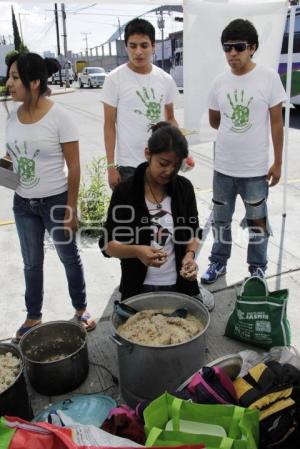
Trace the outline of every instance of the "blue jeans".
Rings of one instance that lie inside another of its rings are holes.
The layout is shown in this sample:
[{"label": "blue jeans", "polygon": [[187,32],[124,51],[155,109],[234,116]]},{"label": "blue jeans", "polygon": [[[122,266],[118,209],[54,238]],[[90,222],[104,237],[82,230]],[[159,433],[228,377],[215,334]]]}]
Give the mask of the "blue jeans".
[{"label": "blue jeans", "polygon": [[64,232],[63,225],[65,210],[65,206],[67,202],[67,192],[45,198],[35,199],[26,199],[15,194],[13,208],[17,230],[19,238],[24,265],[25,287],[25,301],[28,319],[40,319],[42,315],[43,290],[44,235],[46,229],[52,239],[59,257],[64,266],[68,284],[69,293],[72,300],[73,307],[78,310],[86,308],[86,290],[83,269],[76,242],[75,234],[66,236]]},{"label": "blue jeans", "polygon": [[[260,267],[265,271],[267,264],[267,249],[270,232],[268,220],[267,204],[268,190],[268,185],[266,176],[243,178],[228,176],[215,171],[213,181],[213,224],[214,242],[211,253],[210,262],[219,262],[225,265],[231,254],[232,242],[231,224],[237,196],[239,194],[243,200],[246,212],[246,215],[240,226],[249,228],[249,239],[247,255],[247,262],[250,268]],[[265,219],[266,223],[266,229],[265,231],[255,226],[255,220]]]}]

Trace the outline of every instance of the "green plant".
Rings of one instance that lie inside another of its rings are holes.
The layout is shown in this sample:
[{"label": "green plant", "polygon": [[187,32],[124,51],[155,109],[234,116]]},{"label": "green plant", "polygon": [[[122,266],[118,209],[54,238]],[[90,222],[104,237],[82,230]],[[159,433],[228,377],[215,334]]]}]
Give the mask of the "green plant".
[{"label": "green plant", "polygon": [[25,45],[21,44],[20,51],[13,50],[7,53],[5,57],[5,62],[8,67],[10,59],[10,58],[20,53],[28,53],[29,51],[29,50]]},{"label": "green plant", "polygon": [[87,167],[87,172],[89,179],[87,184],[84,180],[81,184],[79,194],[79,225],[82,233],[94,237],[98,237],[100,234],[100,230],[105,220],[110,198],[107,188],[106,177],[106,158],[102,157],[103,158],[93,158],[91,163]]},{"label": "green plant", "polygon": [[6,87],[1,85],[0,83],[0,97],[4,96],[6,92]]}]

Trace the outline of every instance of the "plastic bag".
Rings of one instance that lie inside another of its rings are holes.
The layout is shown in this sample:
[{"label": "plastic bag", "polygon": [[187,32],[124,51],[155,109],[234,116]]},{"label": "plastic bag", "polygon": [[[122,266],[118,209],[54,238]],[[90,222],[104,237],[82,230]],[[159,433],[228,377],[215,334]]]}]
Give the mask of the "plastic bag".
[{"label": "plastic bag", "polygon": [[229,337],[268,349],[274,346],[285,346],[290,344],[290,328],[286,312],[288,296],[288,290],[286,289],[273,292],[269,292],[265,280],[258,277],[251,277],[246,280],[243,285],[240,293],[237,298],[234,310],[230,316],[226,326],[225,335]]},{"label": "plastic bag", "polygon": [[289,364],[300,370],[300,355],[296,348],[292,346],[274,346],[267,352],[258,352],[251,350],[245,350],[238,353],[243,359],[241,370],[238,377],[242,377],[253,367],[262,362],[265,363],[269,361],[276,361],[282,364],[288,363]]},{"label": "plastic bag", "polygon": [[[167,393],[165,393],[150,404],[144,411],[145,429],[147,436],[146,446],[177,446],[181,444],[192,444],[203,443],[207,449],[215,448],[232,449],[257,449],[258,439],[258,430],[259,412],[256,410],[250,410],[241,407],[230,405],[222,405],[216,404],[212,405],[202,404],[197,404],[182,400]],[[188,433],[180,430],[180,420],[190,421],[205,424],[213,424],[221,427],[225,430],[227,437],[204,434],[200,434]],[[165,430],[166,426],[171,418],[173,422],[173,430]]]}]

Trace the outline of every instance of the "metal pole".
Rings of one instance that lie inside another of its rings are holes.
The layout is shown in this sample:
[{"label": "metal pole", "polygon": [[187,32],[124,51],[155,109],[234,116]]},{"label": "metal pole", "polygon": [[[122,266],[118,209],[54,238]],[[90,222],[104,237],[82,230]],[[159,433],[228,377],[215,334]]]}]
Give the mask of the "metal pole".
[{"label": "metal pole", "polygon": [[285,118],[284,141],[283,164],[283,195],[282,218],[282,224],[279,251],[277,266],[276,290],[281,289],[281,276],[283,252],[285,234],[287,210],[287,187],[288,165],[288,147],[289,133],[290,111],[290,105],[292,73],[293,51],[295,24],[295,18],[296,6],[291,6],[290,9],[289,35],[288,42],[287,65],[286,91],[287,97],[285,108]]},{"label": "metal pole", "polygon": [[66,19],[65,6],[63,2],[61,5],[62,18],[63,30],[64,46],[65,64],[65,85],[67,88],[70,87],[69,78],[68,57],[67,46],[67,36],[66,23]]},{"label": "metal pole", "polygon": [[164,19],[162,20],[163,24],[161,31],[162,39],[162,68],[164,71],[164,65],[165,67],[164,60]]},{"label": "metal pole", "polygon": [[[59,31],[58,14],[57,2],[56,4],[55,2],[55,11],[54,9],[55,17],[56,30],[57,44],[57,51],[58,59],[60,56],[60,46]],[[63,85],[62,80],[61,69],[59,69],[59,75],[60,87],[64,86]]]},{"label": "metal pole", "polygon": [[[116,40],[116,62],[118,67],[120,65],[119,50],[121,47],[119,43],[118,45],[118,40]],[[122,35],[120,21],[119,16],[118,19],[118,25],[119,39],[121,43],[121,39]]]},{"label": "metal pole", "polygon": [[158,27],[161,31],[161,49],[162,53],[161,66],[163,70],[164,68],[164,26],[165,24],[163,16],[163,11],[161,8],[160,12],[160,16],[158,19]]},{"label": "metal pole", "polygon": [[290,105],[292,73],[293,46],[294,42],[295,18],[296,6],[291,6],[290,9],[289,37],[288,42],[288,50],[287,69],[286,90],[287,98],[285,110],[285,122],[284,145],[284,162],[283,167],[284,171],[283,178],[284,183],[283,198],[283,216],[286,216],[287,206],[287,181],[288,159],[288,146],[289,132],[290,110]]},{"label": "metal pole", "polygon": [[85,42],[85,55],[88,62],[89,60],[89,55],[88,48],[89,50],[88,43],[88,39],[87,35],[92,33],[82,32],[80,33],[85,36],[83,39]]},{"label": "metal pole", "polygon": [[23,43],[23,35],[22,31],[21,16],[20,18],[21,13],[18,13],[19,19],[20,30],[22,45]]}]

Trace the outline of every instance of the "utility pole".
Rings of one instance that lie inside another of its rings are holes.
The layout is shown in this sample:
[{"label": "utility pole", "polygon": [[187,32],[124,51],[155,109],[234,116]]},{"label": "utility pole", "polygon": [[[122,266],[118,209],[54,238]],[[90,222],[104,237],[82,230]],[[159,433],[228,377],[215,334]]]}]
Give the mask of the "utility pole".
[{"label": "utility pole", "polygon": [[[55,3],[55,7],[54,11],[55,17],[56,30],[57,44],[57,51],[58,59],[60,59],[60,44],[59,31],[58,14],[57,3]],[[62,81],[61,68],[59,68],[59,73],[60,87],[64,86],[63,85]]]},{"label": "utility pole", "polygon": [[84,37],[83,39],[85,42],[85,50],[87,62],[89,59],[89,54],[88,49],[89,51],[88,42],[88,38],[87,36],[92,33],[82,32],[81,31],[81,35],[85,36]]},{"label": "utility pole", "polygon": [[24,45],[24,41],[23,36],[22,27],[21,16],[24,15],[22,16],[27,15],[31,15],[27,13],[18,13],[19,20],[20,32],[22,44]]},{"label": "utility pole", "polygon": [[18,13],[19,18],[19,22],[20,30],[22,44],[24,42],[23,39],[22,26],[21,22],[20,13]]},{"label": "utility pole", "polygon": [[62,35],[64,39],[64,48],[65,62],[64,66],[65,70],[65,85],[67,88],[70,87],[69,78],[68,58],[67,49],[67,38],[66,23],[66,19],[65,6],[63,2],[61,5],[62,20],[63,28],[63,35]]},{"label": "utility pole", "polygon": [[161,67],[164,71],[164,34],[165,22],[162,9],[160,9],[159,13],[157,10],[157,14],[159,14],[157,21],[158,28],[161,30],[161,44],[162,58]]},{"label": "utility pole", "polygon": [[121,49],[121,40],[122,36],[120,20],[118,16],[118,25],[119,39],[120,43],[118,45],[118,39],[116,42],[116,53],[117,65],[118,67],[120,63],[119,52]]}]

